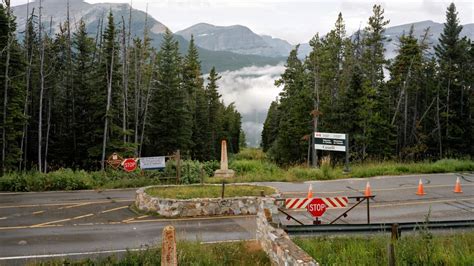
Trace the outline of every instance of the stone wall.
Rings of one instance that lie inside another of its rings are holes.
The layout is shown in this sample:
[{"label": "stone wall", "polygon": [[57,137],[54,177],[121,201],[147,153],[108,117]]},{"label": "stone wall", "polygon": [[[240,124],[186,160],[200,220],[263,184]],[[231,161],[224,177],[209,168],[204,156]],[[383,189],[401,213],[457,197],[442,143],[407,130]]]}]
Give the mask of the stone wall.
[{"label": "stone wall", "polygon": [[316,266],[320,266],[315,260],[299,247],[293,243],[285,231],[277,227],[279,223],[278,218],[278,208],[274,198],[260,198],[259,203],[257,217],[257,238],[262,248],[268,255],[274,265]]},{"label": "stone wall", "polygon": [[[153,197],[146,193],[146,189],[151,187],[139,188],[136,193],[135,204],[138,209],[142,211],[155,213],[165,217],[175,218],[180,217],[190,217],[224,215],[253,215],[257,214],[258,201],[258,197],[237,197],[220,199],[222,198],[204,198],[183,200],[171,199],[166,199]],[[166,188],[171,186],[162,186]]]}]

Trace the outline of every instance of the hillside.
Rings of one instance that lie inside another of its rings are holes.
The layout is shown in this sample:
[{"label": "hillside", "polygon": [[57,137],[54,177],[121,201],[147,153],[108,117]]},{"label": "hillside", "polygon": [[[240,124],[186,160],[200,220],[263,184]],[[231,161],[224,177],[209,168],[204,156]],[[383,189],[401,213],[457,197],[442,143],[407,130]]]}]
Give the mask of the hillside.
[{"label": "hillside", "polygon": [[[69,6],[70,18],[73,25],[73,32],[78,21],[82,18],[86,23],[88,31],[91,36],[95,36],[100,26],[100,20],[106,17],[110,9],[113,14],[119,29],[121,27],[122,19],[128,24],[128,20],[130,13],[130,4],[125,4],[107,3],[91,4],[87,3],[82,0],[69,0]],[[284,60],[282,57],[268,57],[256,55],[246,55],[224,51],[215,51],[199,48],[200,58],[202,62],[202,68],[205,73],[210,70],[211,66],[216,66],[218,71],[235,70],[247,66],[253,66],[274,65]],[[159,49],[162,39],[162,33],[167,29],[165,25],[142,11],[136,9],[132,9],[132,14],[131,33],[132,37],[142,37],[146,23],[149,30],[153,46]],[[51,26],[52,32],[55,33],[59,30],[59,25],[67,20],[67,2],[63,0],[43,0],[43,17],[47,27]],[[17,30],[20,40],[26,23],[27,14],[33,12],[38,16],[39,4],[39,0],[29,4],[29,12],[26,4],[12,7],[14,14],[17,18]],[[180,44],[180,49],[182,53],[186,52],[189,42],[184,38],[180,36],[175,36]]]}]

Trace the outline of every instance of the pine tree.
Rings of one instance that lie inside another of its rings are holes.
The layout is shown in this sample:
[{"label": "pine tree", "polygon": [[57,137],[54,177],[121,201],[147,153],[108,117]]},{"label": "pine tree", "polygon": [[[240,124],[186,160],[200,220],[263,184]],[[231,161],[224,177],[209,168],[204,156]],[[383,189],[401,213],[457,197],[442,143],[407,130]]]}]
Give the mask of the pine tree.
[{"label": "pine tree", "polygon": [[192,135],[190,145],[192,158],[200,160],[204,160],[209,159],[210,138],[209,129],[208,109],[204,87],[199,59],[199,54],[195,45],[193,35],[191,38],[188,49],[188,52],[183,61],[183,86],[188,96],[187,103],[188,101],[188,111],[192,116]]},{"label": "pine tree", "polygon": [[91,165],[90,161],[95,157],[98,158],[96,153],[91,154],[89,150],[92,147],[97,147],[102,139],[102,135],[103,109],[104,89],[96,87],[93,81],[98,70],[94,66],[93,60],[94,46],[94,40],[87,34],[85,22],[80,19],[78,29],[73,35],[73,44],[74,53],[72,57],[73,63],[73,73],[72,82],[74,89],[77,93],[74,112],[76,113],[76,125],[75,129],[77,137],[77,153],[75,161],[81,167],[86,167]]},{"label": "pine tree", "polygon": [[310,114],[313,104],[311,95],[312,87],[310,90],[306,83],[307,78],[304,72],[303,63],[297,58],[298,45],[290,54],[287,60],[286,69],[279,80],[275,81],[275,85],[284,87],[280,95],[280,126],[277,138],[269,152],[271,157],[275,158],[280,163],[287,164],[297,162],[302,162],[306,156],[307,152],[307,142],[305,137],[311,133],[311,118]]},{"label": "pine tree", "polygon": [[389,93],[384,84],[384,75],[383,71],[387,62],[384,57],[384,40],[387,38],[384,36],[385,26],[390,22],[384,18],[384,11],[380,5],[374,5],[373,10],[373,14],[369,19],[365,32],[363,43],[364,49],[362,57],[362,63],[365,79],[363,83],[365,98],[363,105],[365,107],[362,111],[365,118],[362,125],[363,131],[363,144],[362,157],[365,158],[368,153],[382,157],[386,157],[393,153],[393,148],[392,144],[394,137],[393,130],[389,122],[390,113],[389,100]]},{"label": "pine tree", "polygon": [[220,137],[222,129],[222,118],[223,106],[220,100],[221,96],[218,92],[218,88],[217,81],[221,78],[216,71],[214,66],[209,73],[208,79],[208,83],[206,87],[206,95],[208,107],[208,121],[210,137],[210,159],[220,159]]},{"label": "pine tree", "polygon": [[178,42],[173,38],[173,34],[167,29],[163,38],[163,42],[159,53],[157,67],[157,79],[155,83],[154,94],[150,106],[150,129],[148,132],[149,145],[146,149],[147,154],[169,154],[179,149],[185,154],[189,151],[192,131],[190,122],[191,118],[187,105],[188,93],[181,84],[181,58],[179,51]]},{"label": "pine tree", "polygon": [[20,77],[24,70],[24,64],[22,52],[18,43],[15,37],[16,24],[15,19],[11,12],[9,0],[5,6],[0,3],[0,47],[2,47],[0,54],[0,98],[2,103],[1,122],[2,136],[1,140],[2,145],[1,166],[1,172],[2,176],[6,171],[17,169],[19,160],[21,159],[21,152],[20,143],[22,138],[23,126],[25,122],[25,117],[23,113],[24,103],[24,86],[23,81]]},{"label": "pine tree", "polygon": [[263,125],[262,136],[261,146],[264,152],[266,152],[270,149],[278,135],[280,119],[279,109],[279,105],[277,100],[272,102],[267,113],[266,119]]},{"label": "pine tree", "polygon": [[467,40],[461,39],[459,35],[463,27],[460,25],[455,5],[451,3],[446,12],[446,23],[439,39],[439,43],[435,48],[435,52],[438,60],[439,70],[439,78],[441,81],[440,97],[444,107],[441,113],[443,146],[443,155],[451,156],[468,152],[473,131],[472,130],[471,121],[469,117],[470,113],[469,98],[469,85],[464,83],[465,77],[465,73],[469,67],[464,67],[468,62],[466,56],[468,52]]},{"label": "pine tree", "polygon": [[103,58],[99,71],[102,77],[99,81],[98,87],[106,90],[104,117],[104,125],[102,145],[102,149],[101,168],[104,169],[105,159],[106,154],[119,150],[123,152],[124,146],[123,139],[123,135],[120,111],[122,104],[122,86],[120,85],[119,58],[118,59],[119,47],[117,41],[117,33],[112,12],[110,10],[108,17],[108,24],[104,34],[104,42],[102,51],[101,51]]}]

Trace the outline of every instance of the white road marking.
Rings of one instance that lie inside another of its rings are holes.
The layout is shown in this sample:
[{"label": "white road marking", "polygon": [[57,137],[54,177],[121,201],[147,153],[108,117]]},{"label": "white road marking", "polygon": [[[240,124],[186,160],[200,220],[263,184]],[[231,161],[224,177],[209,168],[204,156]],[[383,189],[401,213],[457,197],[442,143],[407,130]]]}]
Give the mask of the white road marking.
[{"label": "white road marking", "polygon": [[144,248],[140,249],[123,249],[113,250],[99,251],[85,252],[63,253],[56,254],[34,255],[17,256],[5,257],[0,257],[0,261],[5,260],[9,260],[30,259],[48,258],[61,257],[72,256],[89,255],[100,254],[117,253],[131,251],[136,251],[147,250]]}]

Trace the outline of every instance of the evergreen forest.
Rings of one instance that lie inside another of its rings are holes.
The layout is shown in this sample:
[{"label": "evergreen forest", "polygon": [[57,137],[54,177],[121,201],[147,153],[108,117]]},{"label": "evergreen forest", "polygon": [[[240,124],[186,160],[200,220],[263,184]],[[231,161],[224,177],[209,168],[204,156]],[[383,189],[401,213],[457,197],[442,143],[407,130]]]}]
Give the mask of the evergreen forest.
[{"label": "evergreen forest", "polygon": [[[130,26],[133,19],[131,9],[129,17],[113,17],[112,12],[102,19],[96,36],[89,36],[84,21],[71,25],[69,18],[62,23],[59,30],[52,29],[48,18],[42,17],[42,8],[30,10],[26,29],[17,29],[10,2],[6,0],[0,6],[0,98],[2,109],[0,113],[1,137],[1,174],[13,171],[35,170],[46,172],[62,168],[93,170],[104,169],[107,157],[115,151],[124,157],[159,156],[169,155],[180,149],[183,158],[205,161],[219,158],[221,139],[227,139],[228,151],[234,153],[239,151],[239,140],[244,137],[241,128],[241,116],[233,104],[225,105],[218,92],[219,75],[213,67],[207,79],[203,78],[198,51],[192,39],[186,55],[179,54],[178,43],[168,29],[164,35],[164,40],[159,50],[152,47],[146,22],[143,37],[131,37]],[[25,37],[21,41],[17,36],[17,30]]]},{"label": "evergreen forest", "polygon": [[[353,162],[369,160],[433,160],[450,157],[472,157],[474,153],[474,41],[459,36],[462,29],[455,4],[450,4],[446,12],[446,20],[438,45],[431,49],[426,37],[430,35],[430,28],[425,29],[423,36],[414,36],[413,27],[399,38],[398,54],[391,61],[384,57],[384,43],[388,39],[383,33],[390,21],[385,18],[383,7],[375,4],[366,26],[351,36],[347,34],[342,14],[338,16],[334,28],[322,38],[317,33],[310,42],[313,51],[303,60],[298,59],[298,47],[291,52],[286,63],[286,70],[274,84],[282,88],[279,98],[271,104],[264,126],[261,145],[271,158],[281,164],[291,164],[309,162],[312,155],[312,131],[349,134],[350,157]],[[335,160],[344,158],[344,153],[331,154]],[[328,152],[318,151],[319,155],[324,155]]]}]

